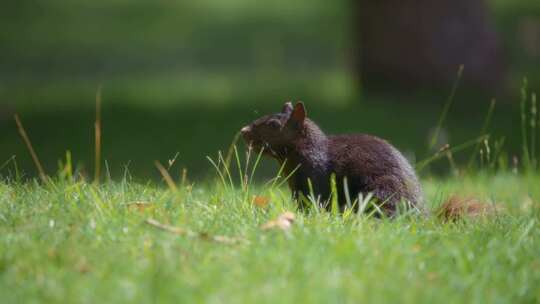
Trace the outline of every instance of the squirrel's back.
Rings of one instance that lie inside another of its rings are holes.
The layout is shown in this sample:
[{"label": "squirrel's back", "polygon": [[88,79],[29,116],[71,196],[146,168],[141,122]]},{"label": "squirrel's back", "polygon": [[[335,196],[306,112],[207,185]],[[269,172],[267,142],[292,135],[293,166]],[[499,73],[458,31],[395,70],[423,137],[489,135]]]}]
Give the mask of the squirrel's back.
[{"label": "squirrel's back", "polygon": [[353,192],[371,192],[381,201],[386,202],[388,209],[394,209],[401,200],[405,200],[422,210],[423,197],[420,184],[412,167],[405,157],[394,147],[384,140],[374,136],[363,134],[352,134],[350,135],[340,135],[328,136],[328,152],[330,163],[330,170],[340,177],[345,177],[350,181],[348,186],[353,188]]}]

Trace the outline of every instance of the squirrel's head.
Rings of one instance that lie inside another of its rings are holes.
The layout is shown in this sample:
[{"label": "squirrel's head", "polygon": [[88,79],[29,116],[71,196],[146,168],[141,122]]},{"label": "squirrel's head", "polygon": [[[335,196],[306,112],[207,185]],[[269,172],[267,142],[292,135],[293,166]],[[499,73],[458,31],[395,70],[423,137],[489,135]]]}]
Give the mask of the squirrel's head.
[{"label": "squirrel's head", "polygon": [[281,112],[264,116],[254,121],[241,129],[241,133],[246,143],[252,146],[257,152],[263,149],[263,153],[276,157],[278,157],[287,151],[287,150],[303,132],[304,127],[304,123],[306,119],[306,112],[303,102],[298,102],[293,106],[291,102],[284,103]]}]

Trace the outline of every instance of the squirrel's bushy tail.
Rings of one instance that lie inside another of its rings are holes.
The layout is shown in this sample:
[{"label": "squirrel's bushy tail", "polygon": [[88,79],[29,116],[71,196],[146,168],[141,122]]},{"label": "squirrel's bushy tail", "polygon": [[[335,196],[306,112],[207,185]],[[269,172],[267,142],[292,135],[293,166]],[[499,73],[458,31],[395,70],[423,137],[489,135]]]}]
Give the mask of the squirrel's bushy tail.
[{"label": "squirrel's bushy tail", "polygon": [[435,210],[434,214],[439,218],[445,221],[453,221],[465,218],[471,218],[483,216],[495,215],[501,208],[501,207],[495,204],[484,202],[471,198],[464,198],[454,195],[447,200],[439,207]]}]

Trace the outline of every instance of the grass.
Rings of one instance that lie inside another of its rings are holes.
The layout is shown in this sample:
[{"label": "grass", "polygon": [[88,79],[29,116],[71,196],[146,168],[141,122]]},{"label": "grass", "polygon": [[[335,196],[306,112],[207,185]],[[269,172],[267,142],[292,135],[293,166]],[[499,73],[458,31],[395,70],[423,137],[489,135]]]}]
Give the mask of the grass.
[{"label": "grass", "polygon": [[[524,86],[522,96],[504,97],[489,105],[489,99],[466,96],[454,89],[445,105],[435,103],[447,92],[412,96],[372,96],[356,91],[347,56],[352,33],[346,28],[347,10],[344,0],[330,6],[325,1],[253,5],[245,1],[206,0],[196,5],[178,2],[141,3],[127,8],[123,1],[99,1],[83,4],[70,4],[57,0],[39,7],[16,4],[1,19],[6,28],[19,29],[0,33],[4,45],[0,89],[0,296],[3,303],[50,302],[286,302],[527,303],[540,302],[540,187],[540,180],[534,156],[538,153],[536,94],[540,74],[530,68],[539,62],[522,47],[523,16],[534,18],[540,14],[534,1],[491,0],[495,18],[510,64],[510,90],[518,92],[524,73],[529,77],[529,90]],[[365,132],[386,138],[408,154],[429,164],[422,182],[431,211],[453,194],[499,204],[505,208],[494,216],[446,223],[434,218],[400,217],[394,220],[379,220],[349,213],[341,215],[312,208],[300,212],[279,180],[267,182],[262,177],[279,170],[263,159],[254,178],[251,168],[222,172],[222,163],[231,161],[233,169],[242,165],[225,155],[213,163],[220,173],[207,175],[212,166],[204,156],[227,148],[238,128],[260,115],[278,110],[281,102],[293,98],[306,100],[310,114],[328,133]],[[17,126],[11,116],[18,112],[36,152],[31,155],[17,133]],[[290,229],[262,229],[288,210],[296,217]],[[468,176],[455,169],[455,175],[443,179],[431,177],[432,170],[445,172],[468,159]],[[95,111],[95,90],[103,82],[103,111]],[[440,153],[425,150],[438,139],[451,145]],[[44,168],[34,171],[32,162],[39,156]],[[58,174],[38,181],[30,177],[53,172]],[[470,141],[489,133],[489,141]],[[66,162],[55,165],[67,149]]]},{"label": "grass", "polygon": [[[4,178],[0,185],[0,295],[4,303],[49,302],[244,302],[327,302],[485,303],[530,303],[540,301],[540,259],[538,255],[540,236],[540,175],[517,176],[511,173],[442,180],[423,179],[428,203],[433,208],[454,192],[500,203],[506,209],[497,216],[447,224],[433,218],[399,218],[395,220],[377,220],[355,215],[341,216],[316,211],[298,212],[286,189],[254,186],[246,196],[246,189],[226,187],[218,180],[204,184],[184,185],[173,191],[159,184],[138,184],[128,179],[118,182],[106,182],[99,186],[69,176],[66,171],[46,184],[22,183]],[[296,212],[296,220],[289,231],[262,230],[260,226],[287,210]],[[198,233],[194,235],[180,235],[145,224],[148,218]],[[236,244],[214,242],[198,235],[240,237],[243,241]],[[269,198],[269,204],[261,207],[252,203],[252,194]]]},{"label": "grass", "polygon": [[[540,301],[540,259],[538,255],[540,236],[540,176],[534,165],[525,161],[517,167],[493,166],[498,158],[495,150],[490,158],[490,144],[485,140],[474,149],[481,152],[481,166],[465,175],[443,179],[426,178],[422,181],[429,209],[434,210],[453,194],[493,203],[502,207],[492,216],[444,222],[433,216],[422,217],[405,215],[393,220],[372,218],[363,214],[324,212],[314,207],[300,212],[279,178],[263,183],[253,182],[260,156],[248,154],[246,162],[254,165],[243,167],[239,151],[234,147],[225,155],[220,153],[217,159],[208,158],[218,173],[209,178],[192,181],[176,162],[178,154],[166,162],[154,161],[163,183],[139,183],[126,172],[123,179],[106,179],[99,183],[101,175],[96,175],[92,184],[85,169],[74,166],[70,152],[54,177],[43,177],[41,182],[21,175],[16,158],[10,158],[0,166],[0,295],[5,303],[37,302],[268,302],[321,302],[486,303],[528,303]],[[536,99],[533,94],[522,103],[522,121],[536,122]],[[95,156],[99,161],[101,150],[101,118],[98,93],[95,132]],[[20,132],[36,161],[37,156],[19,120]],[[279,225],[280,214],[294,212],[294,221]],[[534,145],[523,142],[523,155],[534,156]],[[536,133],[536,123],[523,124],[523,134]],[[491,105],[480,133],[485,132],[494,111]],[[123,137],[105,134],[106,138],[118,140]],[[457,152],[458,144],[443,153]],[[167,120],[161,115],[161,124],[167,125]],[[477,141],[462,144],[474,147]],[[445,116],[436,127],[440,131]],[[181,182],[174,181],[181,172]]]},{"label": "grass", "polygon": [[[190,179],[175,155],[166,162],[155,161],[154,165],[162,177],[161,182],[139,183],[127,171],[122,179],[108,178],[92,183],[85,169],[73,166],[71,152],[60,164],[56,176],[42,178],[41,182],[20,174],[16,157],[0,164],[0,296],[7,303],[36,302],[265,302],[320,302],[486,303],[528,303],[540,301],[540,259],[538,255],[540,236],[540,176],[534,166],[524,162],[515,167],[494,165],[498,158],[495,153],[490,157],[490,144],[484,140],[480,146],[481,166],[465,175],[441,179],[427,177],[422,180],[429,209],[434,210],[453,194],[474,198],[502,206],[491,216],[445,222],[433,216],[424,217],[405,215],[392,220],[375,218],[350,212],[324,212],[313,206],[299,212],[280,176],[263,184],[254,178],[260,160],[259,155],[247,155],[245,166],[236,147],[209,160],[218,173],[204,179]],[[279,216],[292,211],[295,221],[282,224]],[[536,121],[536,111],[531,110],[520,117],[525,121]],[[530,99],[522,100],[522,108],[537,107],[532,94]],[[95,133],[101,134],[101,112],[98,107]],[[101,136],[95,136],[96,160],[101,152]],[[490,106],[481,134],[485,131],[494,111]],[[536,124],[524,125],[524,133],[536,132]],[[526,141],[522,146],[529,156],[535,153]],[[118,140],[123,137],[104,132],[105,138]],[[457,151],[460,145],[444,151]],[[168,125],[161,115],[161,124]],[[472,148],[477,142],[466,143]]]}]

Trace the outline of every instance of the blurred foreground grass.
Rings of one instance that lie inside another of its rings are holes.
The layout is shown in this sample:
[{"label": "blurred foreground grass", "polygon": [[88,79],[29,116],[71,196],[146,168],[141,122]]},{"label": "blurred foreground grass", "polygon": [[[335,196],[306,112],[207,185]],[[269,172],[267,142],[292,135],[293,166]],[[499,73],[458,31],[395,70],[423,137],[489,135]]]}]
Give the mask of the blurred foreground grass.
[{"label": "blurred foreground grass", "polygon": [[[494,217],[473,219],[455,223],[445,223],[433,218],[402,218],[386,221],[357,216],[334,216],[326,212],[296,212],[296,219],[290,230],[261,231],[260,226],[287,210],[296,210],[286,190],[263,187],[250,188],[250,192],[226,189],[217,182],[180,188],[176,193],[154,184],[138,184],[127,180],[95,186],[78,180],[55,179],[47,185],[23,184],[5,179],[0,182],[0,293],[4,303],[39,302],[236,302],[286,303],[371,302],[429,303],[440,302],[465,303],[531,303],[540,301],[540,261],[538,254],[540,235],[539,176],[517,176],[512,173],[444,180],[423,180],[429,205],[432,209],[453,193],[499,203],[506,209]],[[149,218],[181,228],[203,233],[202,237],[175,234],[144,223]],[[244,240],[233,245],[209,240],[217,234]],[[251,202],[251,195],[262,195],[270,199],[267,207],[258,207]]]},{"label": "blurred foreground grass", "polygon": [[[250,192],[226,189],[217,181],[205,156],[226,150],[240,127],[262,114],[277,111],[285,100],[305,100],[309,114],[327,133],[366,132],[386,138],[412,158],[420,159],[434,153],[426,148],[448,92],[372,96],[357,88],[349,66],[349,37],[346,1],[278,1],[268,2],[203,0],[195,2],[175,1],[50,1],[5,2],[0,12],[0,72],[0,296],[5,303],[36,302],[297,302],[522,303],[540,302],[539,217],[539,176],[513,173],[509,169],[445,179],[423,178],[428,205],[433,208],[454,193],[504,205],[505,210],[494,217],[447,224],[432,218],[399,218],[393,221],[381,221],[354,215],[346,217],[314,212],[298,213],[291,231],[261,231],[260,225],[295,207],[287,190],[254,185]],[[538,1],[496,1],[492,5],[511,63],[511,95],[499,101],[489,129],[492,141],[504,137],[506,158],[522,154],[518,103],[521,78],[527,74],[533,91],[539,87],[538,58],[529,55],[521,42],[522,17],[539,17]],[[48,173],[58,172],[58,163],[69,149],[82,176],[92,176],[93,152],[94,95],[99,84],[103,84],[103,155],[113,179],[97,186],[76,178],[66,178],[66,170],[45,186],[29,179],[14,180],[18,172],[35,177],[35,169],[10,115],[18,111]],[[442,131],[444,141],[454,146],[479,135],[489,104],[489,97],[476,97],[459,91]],[[232,245],[210,242],[205,238],[178,236],[145,224],[148,218],[208,235],[238,236],[248,242]],[[182,186],[177,194],[161,186],[153,160],[166,164],[179,152],[171,173],[176,180],[186,166],[190,187]],[[262,161],[261,180],[276,175],[271,161]],[[269,206],[261,208],[252,204],[252,194],[269,198]],[[454,156],[459,161],[469,158],[472,149]],[[447,169],[447,160],[438,161]]]}]

